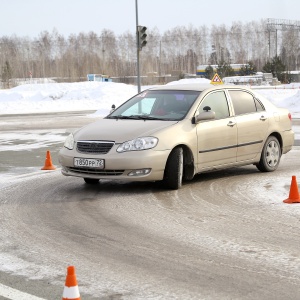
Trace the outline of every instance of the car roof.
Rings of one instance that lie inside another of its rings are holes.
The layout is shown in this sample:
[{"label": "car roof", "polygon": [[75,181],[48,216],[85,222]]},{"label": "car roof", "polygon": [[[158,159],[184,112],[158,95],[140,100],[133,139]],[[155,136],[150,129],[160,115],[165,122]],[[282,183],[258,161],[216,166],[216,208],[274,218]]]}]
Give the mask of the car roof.
[{"label": "car roof", "polygon": [[225,85],[223,84],[219,85],[215,85],[208,83],[190,83],[186,84],[169,84],[160,86],[156,86],[149,89],[150,90],[182,90],[199,91],[201,92],[209,89],[214,90],[226,88],[231,88],[247,89],[247,87],[243,86],[236,87],[238,86],[235,85]]},{"label": "car roof", "polygon": [[152,88],[149,89],[152,90],[189,90],[198,91],[202,91],[209,88],[213,87],[214,86],[210,84],[196,83],[189,83],[187,84],[169,84],[160,86],[156,86]]}]

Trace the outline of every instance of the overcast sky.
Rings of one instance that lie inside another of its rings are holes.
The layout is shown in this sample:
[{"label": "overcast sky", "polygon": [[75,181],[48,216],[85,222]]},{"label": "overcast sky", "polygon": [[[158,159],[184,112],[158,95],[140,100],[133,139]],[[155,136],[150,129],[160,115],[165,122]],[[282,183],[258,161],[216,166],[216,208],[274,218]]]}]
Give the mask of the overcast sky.
[{"label": "overcast sky", "polygon": [[[93,31],[100,34],[103,29],[110,29],[117,35],[129,31],[135,33],[136,23],[136,0],[0,0],[0,37],[15,35],[19,37],[37,37],[44,30],[51,32],[54,28],[61,34],[67,37],[71,34]],[[139,25],[143,25],[151,29],[157,27],[160,33],[177,26],[187,26],[191,25],[198,27],[206,24],[209,28],[212,24],[219,25],[224,24],[229,26],[236,21],[249,22],[269,18],[296,20],[300,20],[300,0],[294,0],[171,0],[138,0],[138,13]]]}]

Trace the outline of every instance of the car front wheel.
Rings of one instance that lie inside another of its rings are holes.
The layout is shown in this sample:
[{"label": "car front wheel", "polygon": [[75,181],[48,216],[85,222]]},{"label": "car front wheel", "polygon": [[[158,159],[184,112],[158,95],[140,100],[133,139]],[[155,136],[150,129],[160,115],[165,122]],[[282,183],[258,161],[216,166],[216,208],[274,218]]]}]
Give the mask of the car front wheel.
[{"label": "car front wheel", "polygon": [[258,164],[257,165],[258,170],[262,171],[263,172],[268,172],[275,171],[277,168],[279,164],[281,156],[281,148],[279,142],[277,138],[273,136],[269,136],[263,148],[260,160]]},{"label": "car front wheel", "polygon": [[164,174],[164,183],[166,187],[175,190],[179,189],[182,185],[183,171],[183,149],[180,147],[176,147],[178,148],[173,149],[168,158]]}]

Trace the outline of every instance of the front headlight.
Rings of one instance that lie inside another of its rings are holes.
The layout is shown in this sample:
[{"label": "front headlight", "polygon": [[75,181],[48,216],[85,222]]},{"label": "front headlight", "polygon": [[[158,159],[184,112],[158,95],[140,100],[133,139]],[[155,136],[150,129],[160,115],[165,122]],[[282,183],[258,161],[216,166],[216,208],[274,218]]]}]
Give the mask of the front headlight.
[{"label": "front headlight", "polygon": [[64,145],[64,147],[66,147],[68,149],[72,150],[74,148],[74,144],[75,140],[74,142],[74,137],[72,133],[66,138]]},{"label": "front headlight", "polygon": [[133,140],[127,141],[122,144],[117,148],[117,152],[122,153],[120,152],[135,151],[145,150],[153,148],[157,145],[158,141],[158,139],[154,137],[142,137]]}]

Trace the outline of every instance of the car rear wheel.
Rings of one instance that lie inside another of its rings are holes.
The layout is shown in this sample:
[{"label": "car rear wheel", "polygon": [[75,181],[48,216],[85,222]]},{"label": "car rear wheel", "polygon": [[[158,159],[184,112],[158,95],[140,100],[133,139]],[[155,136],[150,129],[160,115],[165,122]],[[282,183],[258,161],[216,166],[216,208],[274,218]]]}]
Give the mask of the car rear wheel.
[{"label": "car rear wheel", "polygon": [[183,150],[181,147],[177,147],[171,152],[167,161],[164,176],[164,185],[168,188],[175,190],[179,189],[182,185],[183,171]]},{"label": "car rear wheel", "polygon": [[279,164],[281,156],[281,148],[279,142],[277,138],[273,136],[269,136],[263,148],[260,161],[257,165],[258,170],[262,171],[263,172],[268,172],[275,171],[277,168]]},{"label": "car rear wheel", "polygon": [[88,178],[84,178],[85,183],[90,184],[97,184],[99,181],[99,179]]}]

